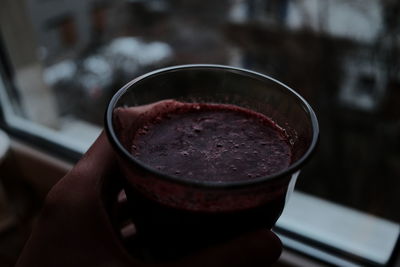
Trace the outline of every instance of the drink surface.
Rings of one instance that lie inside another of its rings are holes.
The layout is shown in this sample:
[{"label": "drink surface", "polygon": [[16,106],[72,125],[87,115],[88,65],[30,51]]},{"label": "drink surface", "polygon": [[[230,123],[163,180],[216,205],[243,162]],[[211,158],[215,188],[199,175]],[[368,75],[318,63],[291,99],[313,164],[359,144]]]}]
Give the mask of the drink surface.
[{"label": "drink surface", "polygon": [[291,148],[284,131],[265,115],[233,105],[217,104],[199,104],[185,103],[167,112],[161,113],[145,122],[134,135],[130,152],[139,160],[163,173],[192,180],[225,182],[230,181],[249,180],[274,174],[288,167],[291,162]]}]

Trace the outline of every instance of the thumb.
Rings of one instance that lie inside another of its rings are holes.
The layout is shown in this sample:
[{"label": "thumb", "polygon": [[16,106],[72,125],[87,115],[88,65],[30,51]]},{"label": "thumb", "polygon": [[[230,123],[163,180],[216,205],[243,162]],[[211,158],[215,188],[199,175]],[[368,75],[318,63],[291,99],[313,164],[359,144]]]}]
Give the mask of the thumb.
[{"label": "thumb", "polygon": [[118,132],[121,143],[126,147],[130,147],[131,139],[133,135],[142,125],[142,124],[150,119],[154,118],[161,114],[175,109],[184,105],[183,103],[170,99],[156,102],[149,104],[138,106],[132,106],[127,108],[123,107],[119,107],[113,110],[113,121]]},{"label": "thumb", "polygon": [[268,230],[263,230],[251,233],[250,233],[224,244],[215,247],[211,247],[205,250],[187,258],[181,261],[173,267],[186,266],[198,267],[202,266],[215,267],[227,266],[231,267],[248,266],[269,266],[277,261],[282,251],[282,244],[279,238],[275,234]]}]

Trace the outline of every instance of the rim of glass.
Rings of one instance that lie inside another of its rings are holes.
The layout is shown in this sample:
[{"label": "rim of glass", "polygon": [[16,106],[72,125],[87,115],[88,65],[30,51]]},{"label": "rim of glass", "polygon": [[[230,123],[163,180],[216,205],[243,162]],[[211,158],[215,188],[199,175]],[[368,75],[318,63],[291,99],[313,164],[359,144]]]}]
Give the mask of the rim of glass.
[{"label": "rim of glass", "polygon": [[[236,187],[250,186],[263,183],[269,180],[275,180],[286,177],[298,171],[306,162],[314,151],[319,138],[319,127],[317,118],[312,108],[305,99],[292,89],[278,80],[268,76],[254,71],[232,66],[212,64],[190,64],[186,65],[179,65],[163,68],[146,73],[132,80],[125,85],[114,94],[107,107],[105,115],[105,129],[111,143],[116,149],[119,154],[129,162],[140,168],[157,176],[175,183],[183,184],[193,186],[212,188],[220,188],[222,189]],[[256,178],[251,180],[233,181],[226,181],[222,182],[216,181],[203,181],[186,179],[160,172],[154,168],[136,159],[124,147],[119,140],[113,126],[113,111],[119,99],[123,95],[133,86],[137,83],[145,80],[162,73],[177,71],[193,70],[194,69],[211,69],[230,72],[235,72],[253,78],[264,80],[275,83],[287,90],[298,99],[308,113],[311,122],[312,130],[312,139],[308,148],[302,157],[285,169],[271,175]]]}]

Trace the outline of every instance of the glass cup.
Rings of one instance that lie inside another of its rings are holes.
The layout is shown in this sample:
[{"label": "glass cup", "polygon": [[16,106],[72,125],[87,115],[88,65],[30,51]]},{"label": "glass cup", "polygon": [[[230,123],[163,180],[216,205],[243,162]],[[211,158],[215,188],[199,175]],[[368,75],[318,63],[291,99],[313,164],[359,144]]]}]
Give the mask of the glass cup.
[{"label": "glass cup", "polygon": [[[125,190],[137,232],[135,241],[137,245],[135,251],[148,260],[162,261],[174,259],[187,255],[197,250],[229,239],[246,232],[262,228],[271,228],[281,214],[288,197],[292,191],[300,169],[310,157],[316,145],[319,133],[317,118],[309,104],[296,92],[273,78],[251,71],[233,67],[218,65],[183,65],[170,67],[154,71],[134,79],[118,91],[111,100],[106,112],[106,129],[109,139],[117,153],[120,168],[125,179]],[[129,151],[129,144],[121,140],[121,130],[116,127],[114,109],[121,107],[130,107],[144,105],[167,99],[172,99],[183,102],[234,104],[266,115],[283,128],[292,147],[292,162],[289,167],[273,175],[246,180],[225,182],[192,180],[165,174],[135,158]]]}]

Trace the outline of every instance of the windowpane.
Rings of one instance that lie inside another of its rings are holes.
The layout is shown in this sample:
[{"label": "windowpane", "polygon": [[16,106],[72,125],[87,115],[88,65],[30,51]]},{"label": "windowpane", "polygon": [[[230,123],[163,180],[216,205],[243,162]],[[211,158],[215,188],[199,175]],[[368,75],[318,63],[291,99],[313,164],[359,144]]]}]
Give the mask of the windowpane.
[{"label": "windowpane", "polygon": [[100,131],[103,123],[103,114],[108,100],[123,84],[142,73],[165,66],[190,63],[213,63],[231,65],[252,69],[269,75],[280,80],[296,90],[314,107],[320,122],[321,136],[319,147],[312,160],[303,170],[296,188],[306,193],[386,220],[398,226],[400,215],[397,207],[400,202],[400,110],[400,44],[400,2],[372,0],[287,0],[283,1],[263,0],[181,1],[177,0],[98,1],[94,0],[5,0],[0,11],[2,39],[9,64],[2,62],[2,74],[5,82],[1,97],[3,110],[9,125],[31,131],[68,146],[79,152],[84,152]]}]

